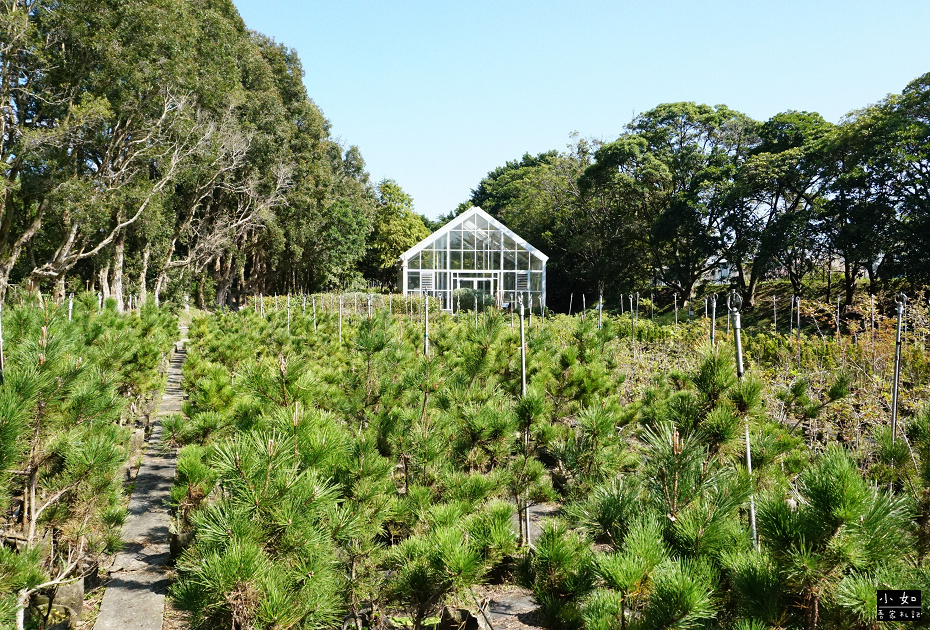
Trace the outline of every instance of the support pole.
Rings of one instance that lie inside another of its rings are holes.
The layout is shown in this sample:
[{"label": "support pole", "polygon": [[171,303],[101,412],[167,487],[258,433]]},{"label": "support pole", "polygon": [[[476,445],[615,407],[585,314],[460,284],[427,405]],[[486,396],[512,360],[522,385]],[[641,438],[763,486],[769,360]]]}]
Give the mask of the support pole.
[{"label": "support pole", "polygon": [[678,322],[678,312],[677,297],[677,293],[674,293],[673,295],[674,305],[675,323],[677,326]]},{"label": "support pole", "polygon": [[[525,397],[527,392],[526,377],[526,350],[523,294],[518,295],[520,330],[521,375],[521,397]],[[522,516],[526,544],[528,548],[531,543],[529,528],[529,502],[527,497],[523,503]],[[524,445],[527,452],[529,448],[529,426],[524,430]]]},{"label": "support pole", "polygon": [[892,437],[892,445],[894,445],[897,426],[897,417],[900,375],[901,366],[902,332],[904,315],[907,299],[905,293],[899,293],[895,298],[897,317],[894,369],[892,400],[892,415],[891,419]]},{"label": "support pole", "polygon": [[711,298],[711,309],[710,332],[710,338],[712,346],[715,346],[716,342],[715,338],[716,318],[717,296],[715,292]]},{"label": "support pole", "polygon": [[630,307],[631,331],[631,344],[633,344],[634,350],[634,357],[635,355],[635,322],[633,308],[633,295],[631,294],[629,295]]},{"label": "support pole", "polygon": [[797,357],[798,369],[801,370],[801,360],[802,356],[801,341],[801,313],[800,309],[801,303],[801,299],[800,295],[796,295],[796,313],[797,317],[796,326],[797,348]]},{"label": "support pole", "polygon": [[424,301],[423,299],[424,311],[424,353],[425,357],[429,358],[429,311],[428,294],[423,293]]},{"label": "support pole", "polygon": [[343,309],[343,296],[344,295],[340,294],[339,299],[339,313],[338,328],[339,340],[340,346],[342,343],[342,331]]},{"label": "support pole", "polygon": [[72,292],[69,297],[68,316],[68,321],[71,322],[72,320],[73,307],[74,299],[74,295]]},{"label": "support pole", "polygon": [[[744,375],[743,357],[741,341],[741,324],[739,311],[742,305],[742,299],[737,291],[732,290],[727,299],[728,309],[732,318],[733,324],[736,367],[738,379],[742,379]],[[750,523],[754,549],[759,550],[754,501],[754,492],[750,492]],[[752,485],[752,471],[751,448],[748,414],[745,420],[745,438],[747,471]]]}]

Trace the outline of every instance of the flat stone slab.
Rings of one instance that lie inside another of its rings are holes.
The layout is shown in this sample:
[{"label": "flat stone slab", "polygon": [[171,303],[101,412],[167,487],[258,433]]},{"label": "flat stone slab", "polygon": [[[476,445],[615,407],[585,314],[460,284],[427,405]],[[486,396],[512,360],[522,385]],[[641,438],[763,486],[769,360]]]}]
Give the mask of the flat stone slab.
[{"label": "flat stone slab", "polygon": [[[175,457],[173,452],[161,452],[162,418],[180,412],[183,395],[181,388],[181,370],[185,357],[182,338],[181,349],[173,355],[168,371],[168,383],[160,404],[158,414],[148,441],[128,509],[128,517],[122,530],[124,549],[118,555],[109,571],[110,575],[94,630],[162,630],[166,591],[169,584],[168,565],[170,559],[168,543],[169,526],[168,497],[175,475]],[[181,327],[182,337],[186,336],[186,328]]]}]

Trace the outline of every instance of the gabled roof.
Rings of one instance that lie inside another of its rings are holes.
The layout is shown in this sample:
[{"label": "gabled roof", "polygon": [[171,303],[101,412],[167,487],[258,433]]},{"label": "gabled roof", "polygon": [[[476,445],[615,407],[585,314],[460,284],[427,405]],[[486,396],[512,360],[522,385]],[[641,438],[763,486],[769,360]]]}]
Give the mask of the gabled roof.
[{"label": "gabled roof", "polygon": [[548,257],[498,220],[493,217],[479,207],[474,206],[452,220],[419,242],[400,256],[400,260],[405,263],[413,256],[418,253],[437,239],[460,226],[465,225],[475,217],[479,216],[487,220],[490,225],[504,233],[528,251],[544,262],[548,261]]}]

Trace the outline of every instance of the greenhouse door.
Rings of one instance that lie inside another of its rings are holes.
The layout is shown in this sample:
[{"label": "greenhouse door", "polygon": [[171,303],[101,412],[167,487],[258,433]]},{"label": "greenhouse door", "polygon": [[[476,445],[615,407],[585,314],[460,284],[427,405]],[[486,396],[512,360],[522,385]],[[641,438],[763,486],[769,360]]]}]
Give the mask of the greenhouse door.
[{"label": "greenhouse door", "polygon": [[474,274],[458,273],[455,282],[455,288],[460,289],[467,289],[485,293],[490,295],[494,295],[496,291],[497,279],[495,275],[481,274]]}]

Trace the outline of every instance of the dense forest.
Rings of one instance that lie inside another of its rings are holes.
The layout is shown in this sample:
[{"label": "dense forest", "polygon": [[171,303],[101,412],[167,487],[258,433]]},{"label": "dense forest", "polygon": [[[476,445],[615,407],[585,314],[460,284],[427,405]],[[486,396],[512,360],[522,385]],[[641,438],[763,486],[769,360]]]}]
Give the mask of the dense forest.
[{"label": "dense forest", "polygon": [[788,111],[761,122],[726,107],[679,103],[662,104],[636,117],[617,140],[600,144],[578,138],[567,152],[553,151],[512,161],[488,174],[457,212],[476,204],[497,217],[549,254],[549,290],[553,306],[568,299],[567,291],[603,292],[606,299],[658,283],[691,298],[707,273],[725,261],[749,306],[754,304],[760,280],[773,277],[787,278],[799,295],[806,277],[829,267],[838,276],[845,305],[852,304],[857,279],[867,275],[871,292],[881,280],[907,278],[919,283],[930,278],[930,90],[929,73],[879,103],[851,113],[839,124],[831,124],[815,113]]},{"label": "dense forest", "polygon": [[93,286],[122,307],[131,291],[142,298],[191,292],[202,301],[226,302],[231,292],[284,290],[288,287],[326,288],[351,281],[378,252],[371,235],[386,232],[381,206],[406,202],[393,219],[410,219],[409,200],[393,182],[371,185],[358,148],[342,146],[330,136],[329,123],[307,95],[297,54],[262,34],[248,31],[229,0],[194,3],[185,0],[57,3],[8,0],[0,13],[0,140],[2,223],[0,227],[0,298],[12,282],[52,290],[59,295]]},{"label": "dense forest", "polygon": [[[247,294],[393,284],[396,256],[429,232],[409,197],[395,181],[370,182],[358,147],[344,147],[330,135],[329,123],[307,94],[297,52],[247,28],[230,0],[129,2],[3,0],[0,25],[0,300],[12,283],[61,295],[89,288],[114,297],[120,310],[131,293],[144,300],[191,295],[197,304],[236,304]],[[928,224],[930,75],[923,75],[895,94],[832,125],[816,113],[788,111],[761,123],[726,107],[679,103],[662,104],[634,119],[613,142],[575,139],[568,150],[523,157],[491,171],[456,211],[479,204],[550,255],[549,293],[554,307],[571,291],[611,295],[660,283],[686,296],[694,295],[705,272],[726,260],[751,306],[761,278],[788,277],[798,292],[805,277],[828,263],[840,270],[847,304],[862,274],[874,282],[902,276],[926,281],[930,251]]]}]

